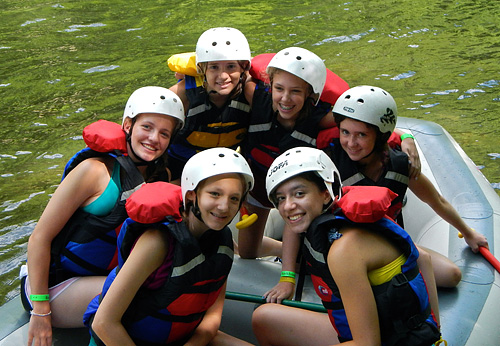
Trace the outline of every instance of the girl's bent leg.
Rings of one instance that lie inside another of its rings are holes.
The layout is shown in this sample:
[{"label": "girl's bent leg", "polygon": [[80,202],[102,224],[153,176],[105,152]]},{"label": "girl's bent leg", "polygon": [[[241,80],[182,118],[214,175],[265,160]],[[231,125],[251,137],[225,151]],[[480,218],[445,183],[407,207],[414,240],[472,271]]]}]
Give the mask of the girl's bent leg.
[{"label": "girl's bent leg", "polygon": [[455,287],[460,283],[462,275],[460,268],[447,257],[433,250],[420,246],[418,246],[419,250],[424,250],[430,255],[435,278],[437,287],[451,288]]},{"label": "girl's bent leg", "polygon": [[262,305],[254,311],[252,318],[252,326],[255,334],[261,346],[299,346],[308,345],[313,346],[318,345],[330,345],[339,343],[336,332],[330,322],[326,313],[321,313],[270,303]]},{"label": "girl's bent leg", "polygon": [[70,285],[51,302],[52,318],[52,326],[60,328],[77,328],[84,327],[83,320],[83,315],[90,301],[101,292],[106,276],[91,276],[89,277],[82,277]]}]

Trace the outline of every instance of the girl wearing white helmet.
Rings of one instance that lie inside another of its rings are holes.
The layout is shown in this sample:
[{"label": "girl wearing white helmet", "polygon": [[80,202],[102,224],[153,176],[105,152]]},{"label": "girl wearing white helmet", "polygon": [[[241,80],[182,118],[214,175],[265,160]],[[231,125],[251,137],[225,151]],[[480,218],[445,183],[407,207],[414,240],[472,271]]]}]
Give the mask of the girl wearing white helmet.
[{"label": "girl wearing white helmet", "polygon": [[[387,147],[386,141],[393,131],[397,120],[397,109],[395,101],[388,92],[380,88],[372,86],[360,86],[349,89],[341,96],[334,106],[333,110],[340,132],[340,138],[334,140],[327,150],[330,156],[340,170],[344,185],[365,185],[386,186],[399,195],[393,202],[388,215],[396,219],[400,216],[407,187],[419,198],[424,201],[440,216],[452,225],[464,235],[465,240],[474,252],[478,251],[479,246],[488,246],[486,238],[468,226],[448,201],[438,192],[430,181],[424,174],[420,174],[417,179],[410,179],[408,159],[406,154]],[[444,256],[429,249],[418,247],[422,254],[420,261],[424,259],[427,253],[431,256],[437,285],[443,287],[454,287],[461,281],[461,272],[457,265]]]},{"label": "girl wearing white helmet", "polygon": [[123,116],[122,125],[127,135],[128,150],[132,159],[148,181],[159,180],[168,180],[167,157],[167,149],[179,130],[183,128],[185,117],[183,104],[179,97],[172,91],[162,87],[149,86],[138,89],[132,93],[126,105]]},{"label": "girl wearing white helmet", "polygon": [[330,104],[319,101],[326,81],[327,73],[325,65],[318,56],[309,50],[297,47],[289,47],[278,52],[270,61],[267,68],[270,82],[270,88],[262,82],[253,81],[246,84],[245,93],[252,106],[251,121],[247,137],[242,147],[243,154],[249,161],[257,183],[245,206],[250,213],[256,213],[258,217],[257,221],[250,226],[239,231],[238,240],[238,248],[240,256],[244,258],[252,258],[269,255],[281,257],[281,242],[263,236],[265,226],[271,205],[267,199],[264,187],[265,174],[271,162],[281,153],[290,148],[298,146],[305,146],[316,147],[316,138],[321,128],[334,126],[333,118]]},{"label": "girl wearing white helmet", "polygon": [[195,77],[187,76],[171,88],[182,100],[187,114],[186,125],[174,142],[169,151],[171,159],[170,166],[174,180],[180,178],[183,166],[189,158],[197,152],[212,147],[227,147],[236,149],[247,133],[250,105],[246,100],[243,90],[251,60],[250,49],[246,38],[238,29],[223,27],[208,29],[200,36],[196,45],[196,63],[198,71],[202,76],[203,84],[198,84]]},{"label": "girl wearing white helmet", "polygon": [[[120,251],[119,270],[110,274],[103,290],[104,294],[94,299],[85,315],[86,324],[90,325],[92,337],[96,345],[125,344],[176,344],[217,345],[223,343],[229,345],[250,345],[218,331],[221,320],[227,280],[233,259],[233,246],[232,233],[227,226],[238,212],[247,192],[252,189],[254,181],[251,171],[245,159],[239,153],[227,148],[212,148],[198,153],[188,160],[182,173],[181,186],[159,182],[144,185],[127,200],[127,210],[129,217],[121,231],[118,243]],[[156,318],[167,313],[170,319]]]},{"label": "girl wearing white helmet", "polygon": [[137,90],[130,96],[124,112],[123,126],[102,120],[87,126],[84,131],[84,138],[88,146],[73,157],[66,167],[63,180],[55,191],[31,235],[28,244],[28,264],[22,280],[22,295],[24,308],[32,313],[28,335],[28,344],[51,344],[52,332],[51,327],[71,328],[82,327],[82,317],[89,300],[99,293],[107,273],[112,268],[116,249],[116,230],[126,218],[125,200],[131,192],[147,180],[166,179],[165,165],[161,166],[163,170],[142,163],[158,163],[163,160],[171,138],[184,121],[184,112],[181,100],[170,90],[158,87],[145,87]]},{"label": "girl wearing white helmet", "polygon": [[[440,338],[437,322],[432,313],[425,284],[416,264],[418,253],[409,235],[398,225],[384,216],[389,201],[394,194],[384,187],[358,187],[340,191],[339,172],[329,157],[319,149],[298,147],[285,152],[274,161],[267,174],[266,186],[270,201],[275,205],[288,228],[295,235],[304,234],[303,254],[314,286],[328,313],[315,312],[277,304],[263,304],[253,312],[252,325],[260,345],[288,346],[301,345],[329,345],[345,342],[350,345],[431,345]],[[293,281],[294,272],[282,272],[283,281]],[[367,206],[371,212],[358,213]],[[412,329],[407,328],[411,319]]]}]

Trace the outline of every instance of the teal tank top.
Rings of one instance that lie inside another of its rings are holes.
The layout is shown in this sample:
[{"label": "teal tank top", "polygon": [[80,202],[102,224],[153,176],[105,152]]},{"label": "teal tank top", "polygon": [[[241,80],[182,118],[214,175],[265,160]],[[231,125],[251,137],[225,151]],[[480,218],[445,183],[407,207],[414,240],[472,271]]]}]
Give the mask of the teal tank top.
[{"label": "teal tank top", "polygon": [[121,192],[120,169],[119,162],[115,161],[111,178],[104,192],[95,200],[88,205],[83,207],[82,210],[91,214],[98,216],[104,216],[108,214],[113,208],[115,206],[116,202],[119,197]]}]

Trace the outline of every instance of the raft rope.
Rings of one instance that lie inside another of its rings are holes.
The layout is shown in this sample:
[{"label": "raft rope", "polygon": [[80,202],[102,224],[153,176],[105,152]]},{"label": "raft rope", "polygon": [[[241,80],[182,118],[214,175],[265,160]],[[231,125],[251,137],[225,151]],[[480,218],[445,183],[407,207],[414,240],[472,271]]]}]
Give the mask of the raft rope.
[{"label": "raft rope", "polygon": [[[247,302],[252,303],[265,304],[266,300],[261,296],[250,294],[240,293],[236,292],[226,291],[226,296],[225,294],[226,299]],[[327,311],[323,305],[314,303],[298,301],[290,300],[283,300],[281,304],[302,309],[318,312],[326,313]]]}]

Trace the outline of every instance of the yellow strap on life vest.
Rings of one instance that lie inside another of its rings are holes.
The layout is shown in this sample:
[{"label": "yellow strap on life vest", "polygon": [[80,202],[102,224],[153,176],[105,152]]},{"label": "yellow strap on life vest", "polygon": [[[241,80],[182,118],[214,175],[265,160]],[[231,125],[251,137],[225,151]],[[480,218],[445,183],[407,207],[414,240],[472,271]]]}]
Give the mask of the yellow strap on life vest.
[{"label": "yellow strap on life vest", "polygon": [[177,72],[194,77],[200,76],[197,71],[196,60],[195,52],[188,52],[182,53],[172,55],[167,61],[168,66],[173,72]]}]

